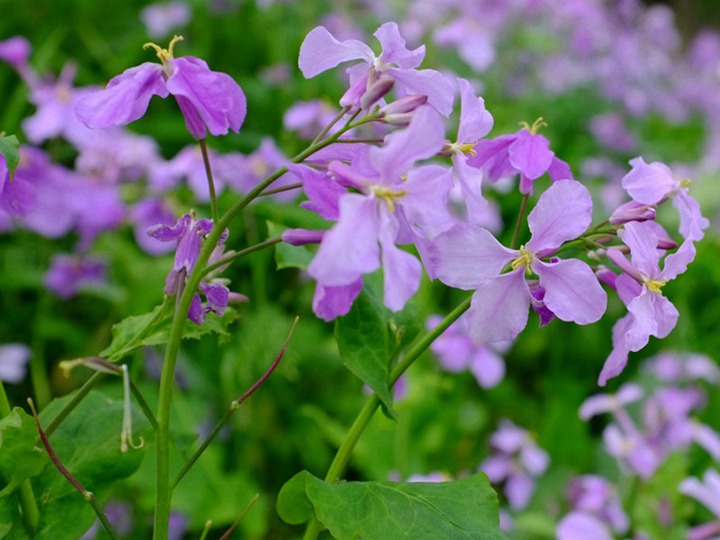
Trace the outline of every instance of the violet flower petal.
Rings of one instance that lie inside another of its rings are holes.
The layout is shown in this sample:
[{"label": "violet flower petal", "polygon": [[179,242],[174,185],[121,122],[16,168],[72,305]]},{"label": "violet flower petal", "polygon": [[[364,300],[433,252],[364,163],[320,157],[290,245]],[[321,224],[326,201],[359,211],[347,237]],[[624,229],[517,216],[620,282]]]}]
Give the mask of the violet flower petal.
[{"label": "violet flower petal", "polygon": [[309,32],[301,45],[300,49],[298,65],[305,78],[311,78],[344,62],[361,59],[371,64],[375,58],[373,51],[365,44],[357,40],[338,41],[325,27],[319,26]]}]

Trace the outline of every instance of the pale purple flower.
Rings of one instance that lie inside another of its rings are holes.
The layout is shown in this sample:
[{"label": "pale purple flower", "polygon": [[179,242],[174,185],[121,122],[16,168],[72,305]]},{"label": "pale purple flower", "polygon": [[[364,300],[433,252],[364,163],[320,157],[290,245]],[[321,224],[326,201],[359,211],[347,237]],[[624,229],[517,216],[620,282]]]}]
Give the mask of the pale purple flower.
[{"label": "pale purple flower", "polygon": [[[468,333],[467,321],[462,317],[450,326],[431,344],[431,350],[438,358],[443,368],[448,371],[454,373],[469,370],[476,379],[479,385],[484,388],[492,388],[501,382],[505,374],[505,365],[502,358],[495,349],[485,344],[479,343],[473,340]],[[432,329],[440,323],[442,317],[435,316],[428,318],[427,325],[428,329]],[[510,344],[503,344],[502,349],[506,349]]]},{"label": "pale purple flower", "polygon": [[79,100],[76,107],[78,117],[89,127],[104,128],[116,125],[125,125],[143,116],[153,95],[165,98],[170,94],[174,96],[182,112],[187,127],[192,136],[198,140],[206,138],[208,130],[213,135],[225,135],[230,130],[238,132],[246,116],[246,99],[242,90],[232,78],[224,73],[211,71],[203,60],[192,56],[173,58],[173,45],[182,38],[175,36],[166,50],[152,43],[145,45],[155,49],[162,63],[145,63],[125,71],[111,80],[105,88]]},{"label": "pale purple flower", "polygon": [[148,5],[141,10],[140,17],[146,29],[148,36],[153,39],[158,39],[163,38],[170,34],[175,29],[180,28],[187,24],[191,19],[192,14],[190,5],[182,1],[174,1],[163,3],[155,3]]},{"label": "pale purple flower", "polygon": [[571,512],[562,518],[558,524],[555,533],[556,540],[615,540],[608,526],[599,519],[591,514],[580,512]]},{"label": "pale purple flower", "polygon": [[31,350],[27,345],[19,343],[9,343],[0,346],[0,382],[14,384],[22,382],[26,375],[27,367],[31,354]]},{"label": "pale purple flower", "polygon": [[155,225],[161,225],[172,226],[176,221],[173,213],[167,208],[161,199],[147,198],[140,201],[134,205],[130,212],[130,218],[134,227],[134,236],[139,246],[147,253],[154,255],[158,255],[167,253],[173,250],[172,244],[162,242],[147,234],[147,229]]},{"label": "pale purple flower", "polygon": [[15,36],[10,38],[0,41],[0,60],[10,65],[19,71],[28,64],[31,48],[29,41],[25,38],[21,36]]},{"label": "pale purple flower", "polygon": [[710,383],[717,383],[720,379],[720,369],[712,359],[702,354],[686,354],[664,351],[653,357],[645,360],[642,367],[643,371],[666,383],[693,382],[704,380]]},{"label": "pale purple flower", "polygon": [[[213,226],[212,220],[204,219],[195,220],[195,215],[193,213],[182,216],[173,226],[158,224],[148,229],[149,235],[163,242],[177,242],[177,248],[173,267],[167,277],[164,291],[166,295],[172,296],[181,294],[189,276],[192,272],[198,259],[204,238],[210,234]],[[195,293],[187,316],[194,322],[199,325],[203,323],[208,312],[215,312],[219,317],[223,315],[228,304],[230,293],[226,285],[226,280],[218,279],[214,277],[222,268],[201,280],[199,288],[207,300],[204,305],[199,294]],[[219,261],[222,257],[223,244],[227,237],[226,230],[219,240],[207,264],[212,264]]]},{"label": "pale purple flower", "polygon": [[604,366],[599,377],[599,385],[604,386],[607,380],[620,374],[626,365],[629,352],[640,351],[648,342],[651,335],[662,339],[672,331],[677,321],[678,311],[668,299],[662,295],[661,289],[667,282],[683,272],[694,258],[695,252],[692,242],[686,241],[677,252],[669,255],[665,259],[664,269],[660,270],[659,263],[662,253],[659,249],[659,238],[657,226],[651,222],[629,222],[624,225],[622,240],[630,249],[632,263],[616,248],[607,249],[607,256],[625,272],[618,276],[615,282],[617,293],[628,308],[628,314],[616,322],[613,331],[613,349]]},{"label": "pale purple flower", "polygon": [[636,146],[636,142],[632,134],[627,130],[623,116],[619,113],[615,112],[596,116],[590,121],[590,131],[602,146],[608,149],[623,152],[631,152]]},{"label": "pale purple flower", "polygon": [[461,102],[460,120],[456,141],[449,144],[444,152],[451,155],[453,166],[454,174],[459,184],[466,203],[468,222],[476,224],[483,220],[488,204],[481,192],[482,183],[484,172],[476,167],[468,165],[469,158],[476,155],[475,147],[480,139],[489,133],[492,128],[494,120],[490,113],[486,110],[483,98],[476,97],[471,85],[467,80],[458,78],[457,82],[460,90]]},{"label": "pale purple flower", "polygon": [[424,58],[425,46],[412,50],[407,49],[396,23],[389,22],[382,25],[374,34],[382,46],[382,53],[377,57],[366,44],[354,39],[339,41],[325,28],[321,26],[314,28],[306,37],[301,46],[299,58],[299,66],[305,78],[311,78],[344,62],[359,60],[363,61],[349,68],[350,87],[339,102],[343,106],[360,107],[362,98],[380,81],[387,80],[394,81],[394,87],[397,95],[422,94],[428,96],[428,103],[444,116],[448,116],[452,110],[453,94],[451,85],[442,74],[434,70],[416,70]]},{"label": "pale purple flower", "polygon": [[689,180],[675,180],[671,170],[664,164],[659,162],[645,163],[641,156],[630,161],[633,169],[622,179],[622,186],[635,201],[641,204],[656,205],[669,198],[678,210],[680,218],[679,232],[686,240],[695,241],[702,239],[704,235],[703,230],[709,226],[708,220],[701,215],[699,204],[688,194]]},{"label": "pale purple flower", "polygon": [[520,510],[526,507],[534,491],[535,485],[535,479],[545,472],[550,462],[549,457],[545,451],[539,448],[528,431],[517,426],[509,420],[503,420],[498,430],[491,435],[490,444],[494,452],[480,466],[480,470],[486,473],[492,483],[497,484],[504,482],[504,492],[510,506],[513,510]]},{"label": "pale purple flower", "polygon": [[540,117],[532,126],[523,123],[523,128],[514,134],[501,136],[491,139],[478,141],[474,148],[475,154],[467,160],[468,164],[486,171],[489,182],[495,182],[504,177],[520,174],[519,189],[522,194],[531,194],[533,190],[533,182],[547,172],[554,182],[565,180],[574,180],[573,175],[567,163],[561,160],[549,149],[550,143],[546,137],[537,133],[541,126],[546,125]]},{"label": "pale purple flower", "polygon": [[572,480],[568,489],[568,496],[573,510],[594,516],[617,533],[624,534],[628,530],[629,520],[622,508],[619,498],[613,486],[603,477],[596,475],[582,475]]},{"label": "pale purple flower", "polygon": [[[423,250],[423,257],[430,276],[439,279],[450,286],[462,289],[476,289],[468,315],[472,337],[481,342],[511,341],[526,327],[530,305],[541,312],[546,308],[561,320],[584,324],[595,322],[604,314],[607,301],[606,295],[590,267],[578,259],[553,259],[545,263],[542,259],[551,256],[564,242],[575,239],[586,230],[591,221],[592,201],[588,190],[578,182],[568,180],[554,183],[541,196],[528,218],[532,238],[518,250],[505,248],[485,228],[459,225],[440,235]],[[525,276],[536,273],[539,278],[537,283],[528,281]],[[511,264],[511,271],[500,274],[504,267]],[[537,293],[537,287],[542,288],[542,295]]]},{"label": "pale purple flower", "polygon": [[[416,161],[433,156],[442,149],[444,141],[442,120],[432,108],[425,107],[418,110],[409,127],[388,136],[384,147],[370,149],[356,158],[350,166],[337,160],[330,163],[329,170],[332,177],[339,185],[354,188],[359,192],[329,191],[329,195],[311,196],[311,201],[325,218],[339,221],[323,237],[319,250],[308,268],[308,272],[318,283],[314,304],[315,313],[327,320],[346,313],[361,287],[363,274],[375,271],[382,265],[384,269],[384,304],[392,310],[399,311],[417,290],[421,275],[421,264],[415,257],[397,247],[395,243],[410,243],[415,235],[432,238],[453,222],[446,203],[451,184],[450,171],[437,166],[427,166],[411,169]],[[307,186],[312,186],[313,174],[306,173],[303,180]]]},{"label": "pale purple flower", "polygon": [[680,492],[695,499],[701,503],[714,514],[715,520],[703,525],[692,528],[688,533],[688,540],[715,540],[720,534],[720,474],[716,471],[712,469],[707,469],[703,476],[702,482],[697,478],[693,477],[687,478],[680,483],[679,490]]},{"label": "pale purple flower", "polygon": [[44,279],[45,286],[52,292],[63,299],[68,299],[74,296],[82,289],[89,286],[97,287],[106,283],[106,265],[104,261],[81,255],[54,255],[51,261],[51,266]]}]

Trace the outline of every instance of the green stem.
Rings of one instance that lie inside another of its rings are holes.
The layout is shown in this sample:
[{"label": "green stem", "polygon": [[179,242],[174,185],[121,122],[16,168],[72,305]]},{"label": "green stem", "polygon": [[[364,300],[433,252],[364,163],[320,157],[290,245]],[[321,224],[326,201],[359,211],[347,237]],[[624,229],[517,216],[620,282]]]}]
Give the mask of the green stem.
[{"label": "green stem", "polygon": [[[39,520],[39,512],[31,484],[29,478],[20,485],[19,492],[20,503],[24,525],[28,533],[33,536],[36,532]],[[11,407],[4,388],[2,381],[0,381],[0,417],[4,418],[11,413]]]},{"label": "green stem", "polygon": [[523,197],[518,215],[511,242],[510,247],[511,249],[515,249],[517,244],[520,229],[525,212],[528,203],[529,195],[525,194]]},{"label": "green stem", "polygon": [[[276,180],[287,172],[287,167],[282,167],[270,175],[232,205],[227,211],[214,225],[210,233],[204,242],[192,272],[188,277],[181,295],[177,302],[170,329],[160,381],[157,415],[158,429],[156,433],[156,502],[153,540],[167,540],[168,527],[172,494],[172,486],[170,480],[170,441],[169,420],[175,369],[185,320],[194,295],[204,275],[205,269],[211,254],[223,232],[238,214]],[[373,120],[369,118],[364,118],[353,124],[354,115],[340,130],[329,137],[311,146],[293,158],[292,163],[299,163],[314,153],[332,144],[346,131]]]},{"label": "green stem", "polygon": [[211,168],[210,164],[209,155],[205,139],[198,140],[199,141],[207,178],[208,182],[211,207],[211,213],[213,221],[217,223],[219,216],[216,192]]},{"label": "green stem", "polygon": [[312,146],[313,145],[317,144],[344,115],[350,110],[350,105],[342,108],[340,112],[321,130],[312,142]]},{"label": "green stem", "polygon": [[286,186],[265,191],[259,195],[264,197],[275,194],[290,191],[296,189],[302,188],[303,186],[302,181],[297,183],[291,184]]},{"label": "green stem", "polygon": [[[339,481],[345,470],[355,446],[378,408],[381,402],[377,394],[373,394],[359,413],[348,432],[345,439],[339,448],[331,464],[325,477],[326,483],[335,483]],[[419,339],[394,368],[390,377],[390,386],[394,385],[400,377],[443,332],[464,313],[468,310],[471,304],[472,297],[470,296],[445,317],[441,323]],[[302,540],[315,540],[323,527],[316,518],[311,518]]]},{"label": "green stem", "polygon": [[228,407],[225,413],[209,435],[190,459],[189,459],[175,478],[172,485],[174,489],[182,479],[228,422],[235,411],[265,382],[277,367],[285,352],[296,327],[299,317],[295,317],[294,321],[287,337],[280,351],[271,365],[261,377],[239,398],[233,401]]}]

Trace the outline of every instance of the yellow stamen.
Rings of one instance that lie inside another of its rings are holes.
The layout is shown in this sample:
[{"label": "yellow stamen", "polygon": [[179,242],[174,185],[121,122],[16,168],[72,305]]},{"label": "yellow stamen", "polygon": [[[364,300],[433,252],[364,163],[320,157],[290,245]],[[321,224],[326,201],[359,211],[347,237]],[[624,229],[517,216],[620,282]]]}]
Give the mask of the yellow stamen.
[{"label": "yellow stamen", "polygon": [[389,188],[385,187],[374,187],[373,191],[376,195],[384,200],[387,204],[391,212],[394,213],[395,211],[395,204],[399,198],[407,194],[409,192],[406,190],[393,190]]},{"label": "yellow stamen", "polygon": [[540,128],[549,126],[544,120],[543,117],[538,117],[540,118],[536,119],[532,125],[530,125],[526,122],[519,122],[519,125],[523,128],[528,130],[533,135],[537,134]]},{"label": "yellow stamen", "polygon": [[687,179],[683,179],[680,183],[680,187],[683,188],[687,188],[691,185],[692,181],[690,179],[686,178]]},{"label": "yellow stamen", "polygon": [[143,49],[151,48],[155,50],[157,56],[161,61],[164,65],[170,60],[174,58],[173,55],[174,47],[176,42],[184,40],[183,36],[175,35],[170,42],[167,49],[165,49],[156,44],[152,42],[145,43],[143,46]]},{"label": "yellow stamen", "polygon": [[474,149],[477,143],[464,143],[466,144],[461,144],[457,146],[458,150],[464,154],[469,155],[474,158],[477,154],[478,153]]},{"label": "yellow stamen", "polygon": [[661,289],[667,282],[667,280],[646,280],[645,283],[646,287],[652,292],[662,295]]},{"label": "yellow stamen", "polygon": [[530,267],[534,255],[525,249],[524,244],[519,247],[520,256],[511,262],[511,267],[513,271],[522,266],[525,266],[525,272],[529,275],[533,274]]}]

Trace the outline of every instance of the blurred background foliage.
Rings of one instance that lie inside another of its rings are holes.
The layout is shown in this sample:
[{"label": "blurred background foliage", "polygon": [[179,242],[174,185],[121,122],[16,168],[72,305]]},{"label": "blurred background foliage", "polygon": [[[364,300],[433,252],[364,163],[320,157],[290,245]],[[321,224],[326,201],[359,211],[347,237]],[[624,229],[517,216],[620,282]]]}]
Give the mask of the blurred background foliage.
[{"label": "blurred background foliage", "polygon": [[[297,269],[275,270],[274,254],[267,250],[240,260],[227,273],[233,289],[251,297],[231,335],[218,348],[215,336],[184,345],[174,405],[174,430],[181,450],[188,450],[228,406],[261,376],[281,347],[295,314],[302,319],[279,369],[252,399],[244,404],[222,436],[180,486],[173,501],[197,532],[211,516],[219,529],[231,523],[257,491],[261,498],[242,523],[242,538],[288,539],[297,533],[274,515],[274,498],[284,482],[302,468],[322,477],[335,450],[365,399],[364,386],[343,367],[332,336],[332,326],[316,319],[310,308],[313,286]],[[538,516],[560,513],[549,501],[558,500],[570,475],[593,471],[617,477],[616,465],[599,450],[601,422],[583,423],[576,414],[581,401],[598,390],[595,380],[610,349],[610,328],[624,308],[614,300],[603,322],[585,328],[557,321],[540,330],[534,318],[506,357],[507,377],[497,388],[482,390],[470,373],[446,374],[429,353],[407,375],[407,394],[397,403],[398,420],[378,416],[360,443],[347,476],[351,479],[401,478],[438,471],[456,475],[475,471],[487,452],[487,437],[504,417],[533,430],[539,445],[552,455],[553,471],[543,480],[533,504]],[[190,1],[194,13],[175,52],[201,57],[215,70],[229,73],[243,87],[248,99],[248,117],[240,133],[209,142],[220,150],[252,152],[264,136],[272,136],[289,156],[303,147],[298,139],[282,129],[282,114],[297,100],[322,98],[334,104],[343,90],[336,73],[304,81],[295,63],[302,38],[332,9],[353,12],[355,22],[372,32],[379,22],[373,11],[350,6],[350,2],[310,1],[276,3],[262,8],[249,0]],[[112,286],[62,302],[45,291],[41,281],[51,254],[74,239],[51,241],[23,231],[0,237],[0,342],[18,341],[30,344],[35,354],[45,357],[55,394],[68,393],[86,377],[77,371],[69,381],[57,370],[59,360],[94,355],[109,342],[111,325],[129,315],[143,314],[159,304],[170,257],[152,258],[138,250],[130,231],[101,237],[95,251],[109,258]],[[23,34],[33,45],[32,63],[38,72],[56,75],[69,60],[78,64],[77,85],[100,85],[127,68],[156,58],[141,46],[149,40],[139,18],[142,1],[52,0],[0,1],[0,39]],[[483,75],[485,103],[496,119],[494,134],[516,131],[517,121],[550,118],[546,133],[555,152],[577,169],[584,158],[600,150],[585,128],[590,118],[610,107],[590,91],[512,96],[504,93],[501,65]],[[608,386],[611,391],[635,375],[639,360],[665,348],[716,355],[720,347],[720,273],[718,237],[713,233],[699,244],[697,259],[684,276],[663,289],[682,314],[676,330],[663,342],[655,340],[632,359],[626,372]],[[698,119],[676,125],[658,117],[636,119],[635,127],[650,158],[669,162],[697,160],[704,130]],[[267,220],[286,226],[301,226],[311,219],[305,212],[264,200],[232,227],[229,244],[237,250],[267,237]],[[147,116],[129,128],[157,138],[167,159],[190,142],[174,102],[153,100]],[[0,65],[0,130],[22,136],[21,120],[33,112],[25,87],[8,67]],[[141,471],[124,484],[115,497],[134,501],[134,522],[149,528],[153,499],[152,459],[146,459]],[[420,326],[431,313],[447,313],[464,295],[425,280],[417,297],[407,309]],[[686,40],[703,25],[720,23],[715,1],[675,1],[679,25]],[[151,376],[141,387],[154,407],[158,351],[146,351],[131,358],[135,377]],[[463,68],[453,53],[431,49],[423,66]],[[74,149],[52,140],[46,148],[59,160],[71,165]],[[500,199],[504,221],[512,224],[520,199],[511,195]],[[22,403],[32,388],[21,384],[9,390],[16,403]],[[707,420],[720,417],[720,399],[714,396],[706,412]],[[280,84],[272,84],[273,71],[287,73]],[[107,383],[105,391],[118,393],[117,383]],[[613,156],[620,164],[634,156]],[[233,195],[225,194],[220,205],[226,205]]]}]

